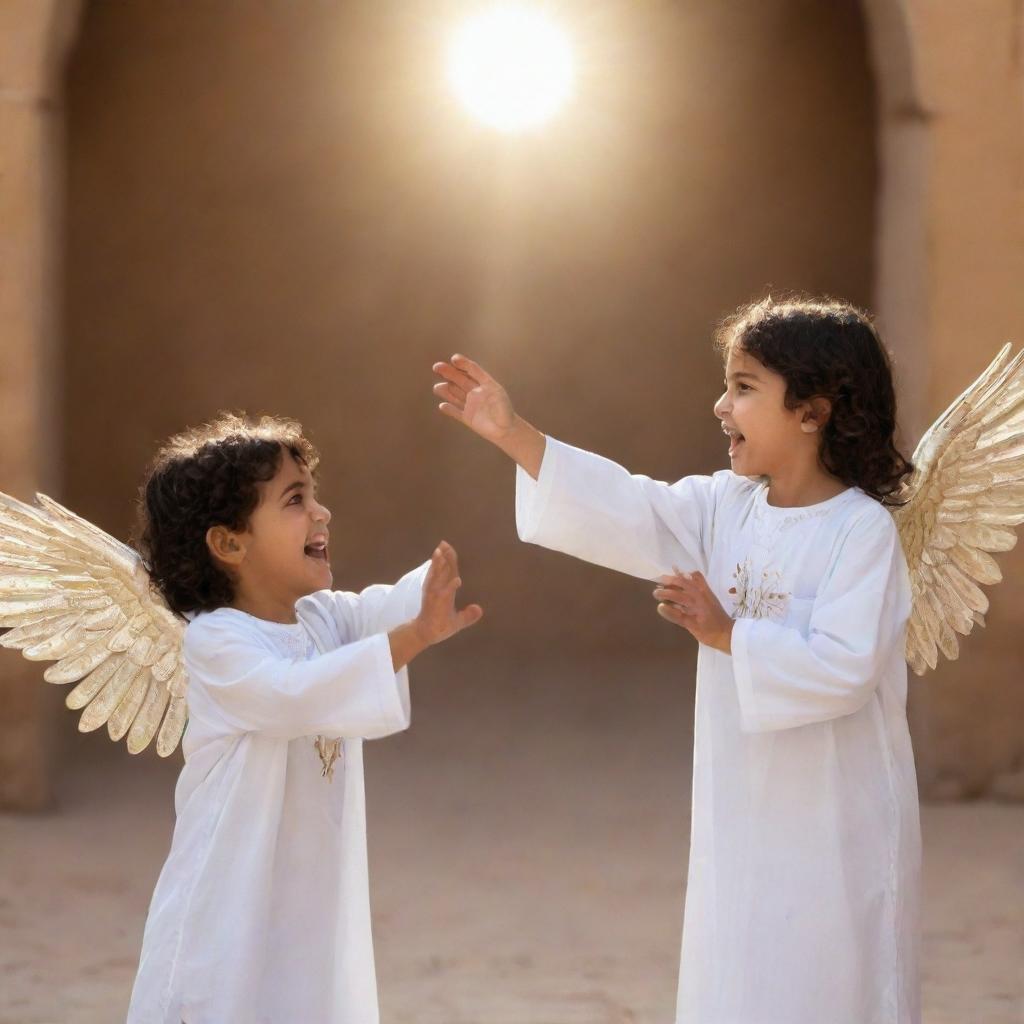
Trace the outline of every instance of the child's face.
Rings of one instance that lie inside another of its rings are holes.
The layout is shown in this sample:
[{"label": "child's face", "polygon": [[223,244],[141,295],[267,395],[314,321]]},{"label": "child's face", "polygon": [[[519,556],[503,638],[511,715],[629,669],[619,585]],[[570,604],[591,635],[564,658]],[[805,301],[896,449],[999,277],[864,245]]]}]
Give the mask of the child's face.
[{"label": "child's face", "polygon": [[249,595],[257,594],[290,606],[302,596],[330,587],[333,579],[329,561],[327,525],[332,517],[330,511],[317,501],[314,481],[308,468],[295,460],[287,450],[283,450],[280,468],[274,478],[258,485],[261,497],[245,531],[234,535],[239,547],[237,560],[232,560],[232,568],[239,581],[238,590]]},{"label": "child's face", "polygon": [[792,465],[795,453],[812,446],[815,453],[819,442],[816,427],[809,429],[810,406],[805,403],[792,410],[785,407],[786,380],[782,375],[766,367],[734,343],[729,349],[726,366],[725,392],[714,405],[714,412],[730,435],[729,455],[733,471],[740,475],[777,477],[784,467]]}]

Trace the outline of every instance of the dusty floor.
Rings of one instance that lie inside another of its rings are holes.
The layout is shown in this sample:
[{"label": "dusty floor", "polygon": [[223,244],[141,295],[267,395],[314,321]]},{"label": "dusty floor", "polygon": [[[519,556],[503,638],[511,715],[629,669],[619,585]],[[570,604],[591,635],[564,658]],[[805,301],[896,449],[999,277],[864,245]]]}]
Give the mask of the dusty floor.
[{"label": "dusty floor", "polygon": [[[585,674],[579,664],[476,674],[469,663],[434,659],[414,677],[414,729],[367,748],[370,851],[383,1024],[666,1024],[672,1019],[685,874],[690,779],[692,687],[655,667],[641,677],[609,665]],[[170,839],[175,765],[149,757],[108,756],[103,735],[75,737],[62,778],[58,811],[42,817],[0,816],[0,1024],[104,1024],[123,1019],[151,890]],[[1024,806],[981,803],[924,807],[925,871],[924,999],[926,1024],[1024,1024]]]}]

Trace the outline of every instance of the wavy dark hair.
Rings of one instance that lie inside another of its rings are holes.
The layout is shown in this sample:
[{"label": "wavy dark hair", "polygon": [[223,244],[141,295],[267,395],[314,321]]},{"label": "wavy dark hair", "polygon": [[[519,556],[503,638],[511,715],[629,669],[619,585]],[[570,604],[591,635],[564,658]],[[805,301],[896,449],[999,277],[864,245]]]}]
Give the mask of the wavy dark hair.
[{"label": "wavy dark hair", "polygon": [[237,531],[244,530],[260,499],[258,484],[271,480],[279,470],[285,452],[308,469],[316,480],[320,454],[304,435],[301,424],[292,419],[265,415],[255,419],[241,413],[221,412],[212,421],[174,435],[162,445],[147,468],[137,501],[137,520],[132,539],[156,587],[175,613],[206,611],[230,604],[236,594],[231,576],[211,555],[205,537],[209,527],[220,524]]},{"label": "wavy dark hair", "polygon": [[830,298],[788,297],[778,301],[769,296],[740,308],[720,324],[715,336],[715,346],[726,360],[731,349],[737,347],[786,380],[785,406],[790,409],[817,396],[831,401],[831,413],[822,434],[819,456],[823,468],[849,486],[857,486],[880,502],[896,492],[915,466],[899,452],[894,439],[897,427],[892,361],[868,314],[851,304]]}]

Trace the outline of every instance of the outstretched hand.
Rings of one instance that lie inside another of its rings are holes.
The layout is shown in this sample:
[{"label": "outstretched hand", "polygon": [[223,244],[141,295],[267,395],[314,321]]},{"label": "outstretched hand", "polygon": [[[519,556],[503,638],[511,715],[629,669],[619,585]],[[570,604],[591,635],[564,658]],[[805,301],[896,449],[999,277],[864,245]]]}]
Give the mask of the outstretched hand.
[{"label": "outstretched hand", "polygon": [[443,540],[431,556],[431,564],[424,581],[421,609],[415,621],[417,632],[425,644],[430,645],[441,642],[479,621],[484,613],[480,605],[472,604],[461,610],[455,608],[456,593],[462,583],[459,573],[457,553],[451,545]]},{"label": "outstretched hand", "polygon": [[700,572],[684,573],[677,569],[674,574],[662,576],[658,587],[652,593],[658,602],[657,611],[661,617],[689,631],[701,643],[731,655],[731,635],[734,621],[725,610]]},{"label": "outstretched hand", "polygon": [[450,360],[434,363],[433,372],[444,379],[433,387],[435,395],[442,399],[439,409],[444,414],[462,423],[491,443],[500,443],[511,431],[516,417],[511,401],[505,389],[478,364],[463,355],[455,354]]},{"label": "outstretched hand", "polygon": [[545,436],[516,414],[506,390],[478,364],[465,356],[456,353],[450,360],[433,364],[433,372],[444,379],[433,387],[435,395],[443,400],[438,407],[443,414],[461,423],[502,450],[536,479],[540,471],[546,445]]}]

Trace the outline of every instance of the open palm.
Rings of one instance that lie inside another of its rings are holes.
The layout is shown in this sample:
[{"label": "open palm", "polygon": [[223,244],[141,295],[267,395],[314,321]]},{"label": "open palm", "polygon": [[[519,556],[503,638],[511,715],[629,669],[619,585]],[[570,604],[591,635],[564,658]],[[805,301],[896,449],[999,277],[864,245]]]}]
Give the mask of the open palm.
[{"label": "open palm", "polygon": [[510,399],[504,388],[479,365],[466,357],[456,354],[450,361],[434,363],[433,371],[444,380],[434,385],[434,393],[443,400],[439,407],[442,413],[462,423],[488,441],[499,442],[511,429],[515,420],[515,413]]},{"label": "open palm", "polygon": [[422,638],[429,644],[439,643],[480,620],[483,612],[479,605],[472,604],[460,610],[455,607],[456,592],[462,585],[456,550],[443,540],[434,552],[423,585],[421,610],[417,619],[417,624]]}]

